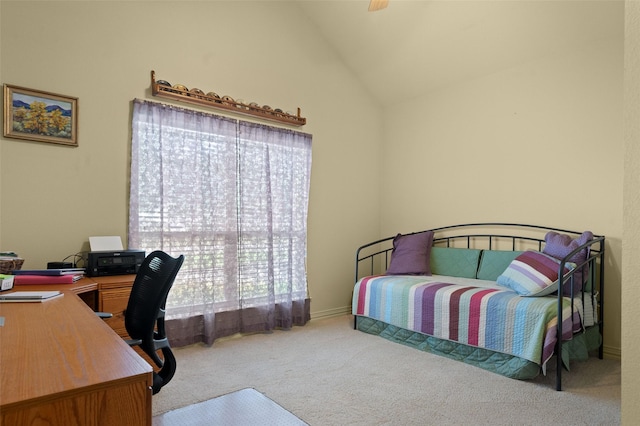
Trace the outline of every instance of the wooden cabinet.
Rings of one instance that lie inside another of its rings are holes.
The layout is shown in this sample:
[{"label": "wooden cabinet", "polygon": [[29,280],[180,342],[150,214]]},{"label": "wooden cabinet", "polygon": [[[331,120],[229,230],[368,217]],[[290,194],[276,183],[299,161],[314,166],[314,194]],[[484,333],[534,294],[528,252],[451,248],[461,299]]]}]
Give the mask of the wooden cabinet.
[{"label": "wooden cabinet", "polygon": [[[97,301],[98,306],[97,311],[111,313],[112,317],[104,320],[118,335],[124,339],[131,339],[126,330],[124,314],[126,309],[134,280],[137,275],[115,275],[117,276],[91,277],[97,284]],[[132,348],[157,371],[159,369],[152,360],[137,346]],[[160,351],[158,351],[160,356],[162,357]]]},{"label": "wooden cabinet", "polygon": [[98,303],[97,310],[101,312],[108,312],[112,314],[112,318],[105,319],[106,323],[123,338],[129,338],[125,328],[124,319],[124,312],[127,306],[129,297],[133,283],[135,279],[135,275],[116,275],[118,276],[91,277],[97,284],[97,297]]}]

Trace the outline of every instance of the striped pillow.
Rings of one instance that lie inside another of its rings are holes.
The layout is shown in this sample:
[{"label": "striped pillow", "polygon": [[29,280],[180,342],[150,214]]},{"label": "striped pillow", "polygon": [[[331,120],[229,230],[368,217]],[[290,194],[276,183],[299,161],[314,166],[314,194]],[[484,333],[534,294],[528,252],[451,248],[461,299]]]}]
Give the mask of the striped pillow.
[{"label": "striped pillow", "polygon": [[[541,252],[529,250],[521,254],[514,259],[503,273],[498,277],[496,281],[498,285],[512,289],[521,296],[545,296],[557,291],[558,285],[558,275],[560,260],[554,258]],[[570,271],[570,267],[565,267],[564,274]]]}]

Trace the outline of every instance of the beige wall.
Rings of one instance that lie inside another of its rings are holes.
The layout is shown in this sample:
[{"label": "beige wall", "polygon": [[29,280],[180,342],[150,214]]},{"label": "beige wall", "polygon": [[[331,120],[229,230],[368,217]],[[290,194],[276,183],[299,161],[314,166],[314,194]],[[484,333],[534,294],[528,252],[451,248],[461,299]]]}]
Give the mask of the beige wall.
[{"label": "beige wall", "polygon": [[622,358],[622,424],[635,426],[640,418],[640,407],[637,396],[640,392],[640,371],[637,367],[637,358],[640,353],[640,329],[636,321],[640,297],[638,289],[638,277],[640,277],[640,262],[637,257],[640,247],[640,175],[637,166],[640,162],[640,1],[627,1],[625,8],[625,95],[624,134],[625,145],[624,162],[624,192],[623,215],[624,231],[622,265],[622,350],[624,354]]},{"label": "beige wall", "polygon": [[622,118],[623,106],[623,34],[621,29],[619,38],[601,41],[558,56],[547,57],[493,74],[448,87],[385,111],[385,143],[382,156],[387,162],[382,182],[382,232],[386,235],[451,224],[493,221],[537,224],[580,231],[589,230],[607,237],[605,344],[608,355],[620,357],[620,318],[623,156]]},{"label": "beige wall", "polygon": [[347,312],[351,294],[353,253],[357,244],[377,236],[379,227],[377,174],[373,168],[357,168],[357,164],[377,164],[381,139],[379,110],[358,83],[297,10],[284,2],[30,2],[0,1],[1,17],[2,83],[79,97],[79,148],[74,148],[6,139],[0,140],[1,220],[0,250],[14,250],[27,259],[24,267],[37,268],[86,248],[89,235],[127,235],[131,99],[137,98],[159,100],[150,96],[150,72],[155,69],[157,78],[288,110],[299,107],[309,123],[300,130],[313,134],[313,157],[309,225],[308,267],[313,316]]}]

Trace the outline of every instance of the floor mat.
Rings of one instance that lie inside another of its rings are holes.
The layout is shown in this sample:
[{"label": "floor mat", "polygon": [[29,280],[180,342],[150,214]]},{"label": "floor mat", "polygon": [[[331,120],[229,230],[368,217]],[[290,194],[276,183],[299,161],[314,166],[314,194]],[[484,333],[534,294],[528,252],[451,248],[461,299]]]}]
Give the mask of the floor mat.
[{"label": "floor mat", "polygon": [[287,425],[298,426],[307,424],[261,393],[250,387],[215,398],[167,412],[153,417],[152,426],[190,426],[213,425],[235,425],[239,426],[260,425]]}]

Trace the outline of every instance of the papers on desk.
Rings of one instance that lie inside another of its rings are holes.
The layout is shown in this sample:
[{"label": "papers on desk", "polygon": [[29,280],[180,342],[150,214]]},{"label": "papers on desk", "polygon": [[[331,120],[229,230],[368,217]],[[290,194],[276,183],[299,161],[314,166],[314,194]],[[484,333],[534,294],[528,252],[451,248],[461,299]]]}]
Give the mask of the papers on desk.
[{"label": "papers on desk", "polygon": [[15,291],[17,292],[6,293],[0,294],[0,302],[42,302],[53,299],[59,297],[64,294],[59,291]]},{"label": "papers on desk", "polygon": [[71,284],[81,279],[84,275],[60,275],[56,276],[42,275],[15,275],[13,283],[15,285],[30,285],[32,284],[37,285],[60,284]]},{"label": "papers on desk", "polygon": [[20,270],[13,271],[14,277],[14,285],[33,284],[40,284],[44,285],[49,284],[70,284],[75,282],[82,278],[85,272],[84,268],[65,268],[63,269],[42,269]]},{"label": "papers on desk", "polygon": [[64,268],[62,269],[37,269],[23,270],[25,269],[18,270],[14,270],[12,273],[15,275],[40,275],[49,276],[72,275],[85,274],[85,268]]}]

